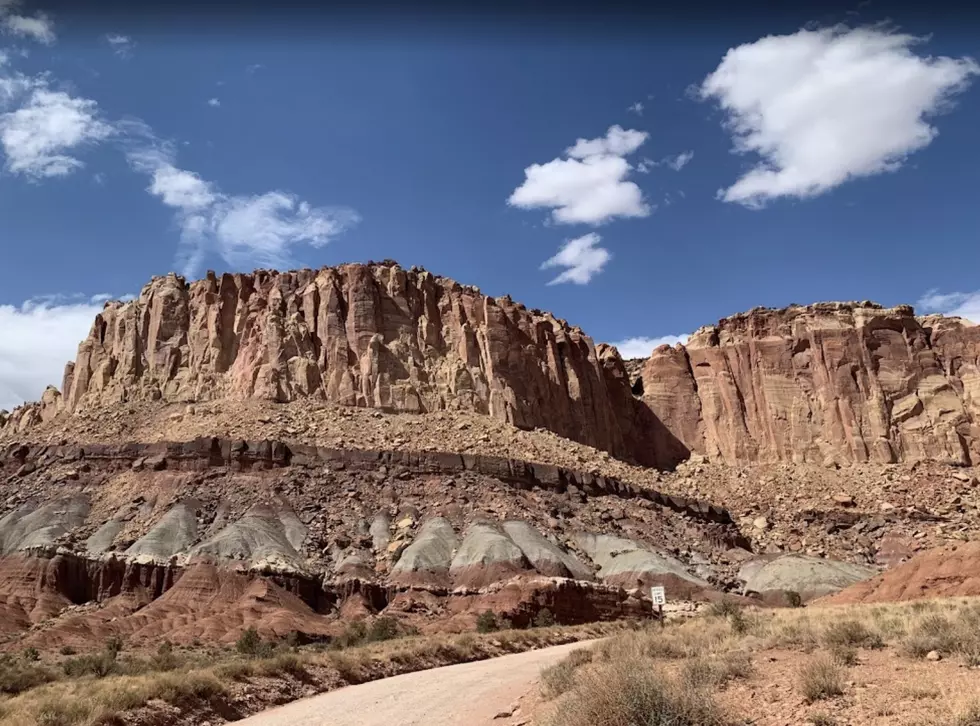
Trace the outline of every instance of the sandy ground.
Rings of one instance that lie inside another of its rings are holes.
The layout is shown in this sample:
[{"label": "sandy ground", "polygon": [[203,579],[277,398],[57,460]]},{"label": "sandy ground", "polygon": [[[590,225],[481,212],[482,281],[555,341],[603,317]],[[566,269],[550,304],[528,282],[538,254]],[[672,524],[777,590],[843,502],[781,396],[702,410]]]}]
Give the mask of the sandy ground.
[{"label": "sandy ground", "polygon": [[584,641],[476,662],[451,666],[403,675],[337,690],[264,712],[238,722],[244,726],[422,726],[482,726],[486,724],[506,725],[526,722],[517,714],[495,719],[498,714],[511,711],[517,701],[535,687],[541,668],[554,664],[573,650],[587,647],[596,641]]}]

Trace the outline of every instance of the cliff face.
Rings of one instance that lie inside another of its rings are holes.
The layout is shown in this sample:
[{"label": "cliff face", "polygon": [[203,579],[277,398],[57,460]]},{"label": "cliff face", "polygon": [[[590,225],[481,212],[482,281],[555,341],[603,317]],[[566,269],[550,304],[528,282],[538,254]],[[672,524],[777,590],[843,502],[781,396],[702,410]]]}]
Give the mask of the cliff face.
[{"label": "cliff face", "polygon": [[909,306],[886,309],[871,303],[832,303],[753,310],[698,330],[685,346],[658,348],[645,362],[634,386],[635,361],[626,366],[614,347],[596,344],[580,330],[550,315],[428,273],[387,262],[309,270],[214,276],[189,284],[175,275],[153,279],[135,301],[107,303],[65,374],[62,392],[46,390],[40,403],[17,409],[0,428],[21,433],[64,412],[76,412],[112,403],[153,400],[180,402],[256,398],[281,402],[307,399],[400,412],[473,411],[528,430],[539,427],[645,465],[671,467],[694,452],[727,462],[774,461],[829,463],[935,460],[963,464],[980,463],[980,326],[938,316],[917,318]]},{"label": "cliff face", "polygon": [[[298,271],[210,276],[189,285],[175,275],[153,279],[134,301],[107,304],[66,372],[60,401],[47,401],[40,416],[60,407],[72,412],[97,404],[138,400],[193,401],[255,397],[282,402],[308,397],[345,405],[417,413],[448,409],[468,409],[523,428],[543,427],[570,438],[626,457],[634,446],[624,441],[612,402],[628,394],[628,381],[605,375],[591,338],[548,313],[531,311],[507,298],[491,298],[474,289],[423,271],[405,270],[393,262]],[[608,385],[626,385],[625,391],[611,392]]]},{"label": "cliff face", "polygon": [[779,310],[757,309],[695,332],[685,347],[660,347],[646,362],[642,371],[642,399],[668,430],[690,450],[727,461],[778,460],[804,462],[888,462],[932,459],[964,464],[980,462],[980,328],[963,321],[938,317],[916,318],[908,305],[887,309],[868,303],[830,303]]}]

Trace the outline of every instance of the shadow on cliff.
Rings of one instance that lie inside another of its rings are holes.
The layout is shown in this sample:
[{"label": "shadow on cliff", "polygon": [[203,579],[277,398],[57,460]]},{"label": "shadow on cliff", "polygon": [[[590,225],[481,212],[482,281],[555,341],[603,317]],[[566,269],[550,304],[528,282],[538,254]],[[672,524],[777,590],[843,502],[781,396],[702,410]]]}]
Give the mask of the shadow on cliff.
[{"label": "shadow on cliff", "polygon": [[672,471],[681,463],[690,457],[691,451],[683,442],[674,435],[657,415],[641,400],[634,399],[634,408],[640,434],[639,440],[635,441],[633,447],[637,463],[645,466]]}]

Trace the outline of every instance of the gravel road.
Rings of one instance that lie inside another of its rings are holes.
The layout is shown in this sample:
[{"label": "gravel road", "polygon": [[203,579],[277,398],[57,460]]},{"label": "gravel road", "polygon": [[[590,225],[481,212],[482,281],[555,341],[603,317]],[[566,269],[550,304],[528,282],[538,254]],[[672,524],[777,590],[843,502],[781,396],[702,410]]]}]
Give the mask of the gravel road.
[{"label": "gravel road", "polygon": [[573,650],[589,646],[593,641],[584,641],[476,662],[422,671],[340,689],[263,712],[238,722],[244,726],[423,726],[507,726],[517,719],[511,718],[494,720],[494,716],[508,708],[536,684],[541,668],[557,662]]}]

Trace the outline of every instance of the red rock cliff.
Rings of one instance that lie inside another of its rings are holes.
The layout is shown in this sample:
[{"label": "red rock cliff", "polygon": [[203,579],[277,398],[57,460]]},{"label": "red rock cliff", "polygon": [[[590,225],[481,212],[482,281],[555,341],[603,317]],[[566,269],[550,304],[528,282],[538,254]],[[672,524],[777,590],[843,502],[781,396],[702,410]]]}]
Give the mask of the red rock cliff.
[{"label": "red rock cliff", "polygon": [[758,309],[728,318],[694,333],[686,346],[659,347],[646,362],[642,371],[642,399],[666,428],[690,450],[728,461],[771,460],[826,462],[886,462],[934,459],[966,464],[980,462],[980,327],[965,321],[934,316],[918,319],[908,305],[888,309],[869,303],[826,303],[778,310]]},{"label": "red rock cliff", "polygon": [[[253,397],[282,401],[310,397],[340,404],[408,412],[466,408],[524,428],[543,426],[559,434],[620,455],[629,455],[633,445],[625,443],[612,402],[629,395],[628,380],[608,377],[600,364],[591,338],[547,313],[531,311],[507,298],[493,298],[448,279],[386,262],[280,273],[265,271],[206,278],[189,284],[176,275],[154,278],[134,301],[107,304],[65,375],[62,406],[71,412],[94,404],[139,400],[193,401]],[[609,392],[609,384],[625,386],[624,391]]]}]

